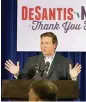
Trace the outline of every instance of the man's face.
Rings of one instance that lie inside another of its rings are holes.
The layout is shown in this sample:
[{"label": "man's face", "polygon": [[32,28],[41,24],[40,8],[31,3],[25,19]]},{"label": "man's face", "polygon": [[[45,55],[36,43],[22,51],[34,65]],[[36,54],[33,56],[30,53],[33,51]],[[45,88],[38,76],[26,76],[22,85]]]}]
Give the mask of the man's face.
[{"label": "man's face", "polygon": [[53,44],[52,39],[52,37],[44,36],[46,37],[42,37],[41,40],[40,44],[40,48],[43,54],[47,56],[52,56],[54,54],[56,46],[56,42],[55,44]]}]

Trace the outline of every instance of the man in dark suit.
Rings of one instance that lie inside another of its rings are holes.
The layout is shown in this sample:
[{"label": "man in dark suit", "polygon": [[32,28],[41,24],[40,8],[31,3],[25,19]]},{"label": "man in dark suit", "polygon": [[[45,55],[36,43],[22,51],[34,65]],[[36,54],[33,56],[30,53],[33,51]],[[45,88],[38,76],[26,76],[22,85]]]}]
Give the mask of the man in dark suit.
[{"label": "man in dark suit", "polygon": [[74,67],[73,69],[72,66],[72,62],[68,59],[64,57],[57,54],[56,55],[55,49],[57,48],[58,42],[57,38],[55,34],[51,32],[45,32],[47,33],[43,33],[40,37],[40,46],[42,53],[41,55],[36,56],[29,58],[29,61],[28,59],[25,65],[24,72],[23,70],[22,75],[19,71],[20,67],[19,68],[19,63],[18,61],[16,66],[11,60],[6,61],[5,66],[5,68],[15,76],[15,78],[19,78],[32,79],[45,79],[58,80],[62,80],[60,79],[64,80],[68,79],[77,80],[78,73],[79,74],[81,71],[81,65],[80,65],[77,63]]}]

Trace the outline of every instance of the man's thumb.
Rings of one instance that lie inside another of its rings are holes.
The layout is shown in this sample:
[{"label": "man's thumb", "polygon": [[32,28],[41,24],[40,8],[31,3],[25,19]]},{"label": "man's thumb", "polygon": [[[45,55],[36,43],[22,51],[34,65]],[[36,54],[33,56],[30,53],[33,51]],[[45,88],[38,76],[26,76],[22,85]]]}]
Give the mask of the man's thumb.
[{"label": "man's thumb", "polygon": [[17,66],[19,66],[19,61],[17,61]]},{"label": "man's thumb", "polygon": [[72,65],[70,63],[69,65],[69,70],[73,69],[72,68]]}]

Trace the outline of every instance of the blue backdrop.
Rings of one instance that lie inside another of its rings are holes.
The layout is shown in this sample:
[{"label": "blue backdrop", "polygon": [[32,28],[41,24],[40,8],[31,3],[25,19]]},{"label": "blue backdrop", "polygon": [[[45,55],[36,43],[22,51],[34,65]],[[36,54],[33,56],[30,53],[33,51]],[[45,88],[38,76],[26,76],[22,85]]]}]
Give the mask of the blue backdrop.
[{"label": "blue backdrop", "polygon": [[[21,62],[20,63],[20,67],[21,67],[20,71],[22,71],[24,66],[25,61],[26,63],[27,58],[35,55],[37,55],[41,52],[17,52],[17,0],[2,0],[1,3],[1,26],[2,24],[1,31],[1,79],[11,79],[13,78],[11,74],[4,68],[4,64],[6,60],[10,59],[16,64],[17,61]],[[86,69],[86,52],[58,52],[62,55],[71,59],[75,65],[77,62],[80,63],[82,66],[82,70],[78,78],[79,78],[80,95],[80,98],[77,100],[82,100],[82,101],[86,100],[86,74],[85,75]]]}]

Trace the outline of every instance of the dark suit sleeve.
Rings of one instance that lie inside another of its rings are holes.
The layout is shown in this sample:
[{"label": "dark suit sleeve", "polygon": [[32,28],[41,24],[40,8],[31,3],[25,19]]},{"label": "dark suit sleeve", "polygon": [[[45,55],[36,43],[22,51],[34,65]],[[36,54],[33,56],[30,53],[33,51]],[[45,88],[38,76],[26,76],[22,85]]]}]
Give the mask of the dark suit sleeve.
[{"label": "dark suit sleeve", "polygon": [[30,59],[28,59],[25,64],[24,67],[23,72],[20,72],[18,78],[19,79],[29,79],[28,73],[31,66],[30,65]]}]

